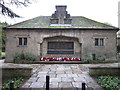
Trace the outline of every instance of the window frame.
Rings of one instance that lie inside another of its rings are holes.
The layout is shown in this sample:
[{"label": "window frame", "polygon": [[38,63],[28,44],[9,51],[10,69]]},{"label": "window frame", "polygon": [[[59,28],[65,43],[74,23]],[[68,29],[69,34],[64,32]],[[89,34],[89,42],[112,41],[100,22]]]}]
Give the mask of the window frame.
[{"label": "window frame", "polygon": [[[47,43],[47,54],[57,54],[55,55],[61,54],[65,55],[66,54],[74,54],[74,42],[73,41],[67,42],[69,41],[50,41],[48,42]],[[55,45],[51,47],[50,48],[50,44],[53,45],[51,44],[55,44],[53,43],[59,44],[55,46]],[[63,45],[62,47],[62,44],[66,44],[66,43],[68,44],[64,47]],[[71,45],[69,47],[65,47],[68,45]],[[60,47],[60,48],[57,47],[61,46]],[[55,47],[56,47],[56,48],[55,49]]]},{"label": "window frame", "polygon": [[105,46],[105,38],[100,37],[102,38],[96,38],[98,37],[94,38],[94,45],[97,47],[101,47]]},{"label": "window frame", "polygon": [[[28,38],[26,37],[18,37],[18,46],[27,46],[28,44]],[[21,41],[20,42],[20,40],[21,40]]]}]

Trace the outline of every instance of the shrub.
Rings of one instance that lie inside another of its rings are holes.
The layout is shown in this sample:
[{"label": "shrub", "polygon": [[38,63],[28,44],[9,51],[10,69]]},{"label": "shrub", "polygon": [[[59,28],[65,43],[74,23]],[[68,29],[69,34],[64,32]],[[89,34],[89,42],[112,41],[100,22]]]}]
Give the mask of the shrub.
[{"label": "shrub", "polygon": [[14,81],[14,88],[20,88],[21,85],[24,80],[24,78],[22,77],[18,77],[20,78],[15,78],[7,80],[2,86],[2,90],[5,90],[10,88],[9,85],[10,87],[10,82],[13,81]]},{"label": "shrub", "polygon": [[14,60],[22,60],[33,61],[37,60],[37,57],[34,55],[30,53],[25,53],[21,52],[23,53],[16,53],[14,57]]},{"label": "shrub", "polygon": [[30,53],[25,53],[24,55],[24,59],[27,60],[31,60],[29,61],[33,60],[33,61],[37,60],[37,57],[34,55]]},{"label": "shrub", "polygon": [[104,56],[99,56],[98,55],[97,60],[101,61],[105,61],[106,57]]},{"label": "shrub", "polygon": [[120,53],[117,53],[117,56],[120,57]]},{"label": "shrub", "polygon": [[95,60],[96,60],[96,54],[92,54],[92,59]]},{"label": "shrub", "polygon": [[84,59],[84,63],[90,63],[92,61],[92,57],[90,56],[85,56]]},{"label": "shrub", "polygon": [[98,83],[104,88],[108,90],[116,90],[120,89],[120,84],[119,86],[120,80],[118,77],[119,76],[99,76],[98,79]]},{"label": "shrub", "polygon": [[85,56],[84,59],[84,63],[98,63],[102,61],[105,61],[106,57],[104,56],[97,56],[96,54],[92,54],[92,56]]},{"label": "shrub", "polygon": [[14,60],[21,60],[21,54],[19,53],[15,53],[14,58]]}]

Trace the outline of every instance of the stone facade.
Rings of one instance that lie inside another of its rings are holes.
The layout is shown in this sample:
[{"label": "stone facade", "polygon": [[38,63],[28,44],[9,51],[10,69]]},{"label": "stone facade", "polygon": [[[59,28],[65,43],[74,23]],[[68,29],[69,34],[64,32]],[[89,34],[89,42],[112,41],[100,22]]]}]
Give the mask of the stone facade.
[{"label": "stone facade", "polygon": [[[10,30],[8,31],[7,32],[7,36],[6,53],[6,61],[8,62],[12,62],[13,60],[13,56],[14,56],[16,52],[29,52],[37,56],[44,57],[58,56],[65,57],[81,57],[81,58],[87,55],[91,55],[95,53],[97,55],[105,56],[110,60],[115,60],[116,58],[116,31],[110,31],[108,32],[107,30],[103,31],[99,30],[91,30],[93,31],[87,30],[50,30],[52,31],[46,30],[40,30],[42,31],[36,30],[24,30],[24,33],[23,30]],[[47,45],[48,41],[70,41],[74,42],[74,54],[72,55],[63,55],[47,54]],[[99,46],[95,46],[95,42],[94,38],[97,38],[95,37],[100,37],[105,38],[105,45],[100,47]],[[18,37],[27,37],[28,39],[28,45],[26,46],[19,46],[18,43]]]},{"label": "stone facade", "polygon": [[[89,19],[84,17],[73,17],[68,14],[66,10],[66,6],[56,6],[56,10],[54,14],[52,14],[52,16],[39,17],[20,23],[4,28],[5,29],[7,34],[6,53],[6,62],[13,62],[13,58],[16,52],[29,52],[39,57],[76,57],[83,58],[86,56],[92,56],[90,55],[95,54],[98,56],[104,56],[109,60],[116,60],[116,34],[118,30],[118,28],[104,24]],[[59,54],[57,53],[53,54],[49,54],[48,51],[48,42],[72,42],[73,44],[73,48],[71,49],[72,48],[59,49],[64,51],[62,52],[70,52],[70,50],[74,50],[72,54],[65,53],[67,54]],[[24,41],[22,41],[22,38],[25,39]],[[24,45],[20,45],[23,43],[24,43]],[[26,40],[28,41],[26,42],[25,40]]]}]

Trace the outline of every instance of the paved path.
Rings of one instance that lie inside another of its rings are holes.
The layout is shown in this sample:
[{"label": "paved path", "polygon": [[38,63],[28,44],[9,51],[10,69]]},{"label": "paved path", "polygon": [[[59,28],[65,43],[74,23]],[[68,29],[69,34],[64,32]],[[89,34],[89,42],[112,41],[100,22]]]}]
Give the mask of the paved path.
[{"label": "paved path", "polygon": [[[109,66],[107,67],[111,66],[114,67],[118,66],[118,63],[106,64],[18,64],[6,63],[5,64],[3,60],[0,60],[0,67],[17,67],[15,68],[20,67],[32,67],[33,69],[33,74],[26,82],[22,87],[27,89],[28,90],[28,88],[33,88],[31,89],[36,88],[45,88],[46,84],[45,86],[46,80],[46,75],[49,75],[50,77],[50,88],[60,88],[56,90],[61,90],[61,87],[62,89],[63,90],[64,90],[63,88],[68,88],[70,89],[65,89],[66,90],[71,90],[70,88],[75,88],[73,89],[72,90],[81,90],[79,89],[75,89],[77,88],[81,88],[81,83],[84,82],[86,83],[86,87],[89,88],[93,88],[91,89],[86,89],[89,90],[103,90],[93,79],[93,78],[88,75],[88,67],[105,66]],[[39,90],[41,89],[37,89]]]},{"label": "paved path", "polygon": [[34,73],[30,79],[23,85],[23,88],[45,88],[46,84],[45,86],[46,80],[46,75],[49,75],[50,77],[50,88],[81,88],[82,81],[83,82],[87,83],[86,84],[87,89],[88,87],[91,88],[91,87],[94,88],[89,90],[102,90],[102,89],[88,74],[88,68],[83,66],[84,65],[78,64],[54,64],[50,65],[46,64],[47,65],[40,65],[36,67],[34,67],[33,72]]}]

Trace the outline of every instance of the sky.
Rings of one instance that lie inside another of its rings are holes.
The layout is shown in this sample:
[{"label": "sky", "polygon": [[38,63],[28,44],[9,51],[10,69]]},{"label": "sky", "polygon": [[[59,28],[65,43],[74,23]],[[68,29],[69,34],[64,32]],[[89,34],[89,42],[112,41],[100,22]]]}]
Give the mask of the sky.
[{"label": "sky", "polygon": [[99,22],[106,23],[108,23],[114,26],[118,27],[118,3],[120,0],[35,0],[35,2],[31,1],[34,3],[31,4],[27,7],[23,7],[9,6],[11,9],[12,10],[19,15],[23,17],[22,18],[16,19],[11,19],[7,17],[2,17],[1,21],[6,21],[11,24],[13,24],[23,21],[39,16],[51,16],[53,12],[54,14],[55,8],[55,6],[58,5],[67,5],[67,9],[68,13],[72,16],[83,16]]}]

